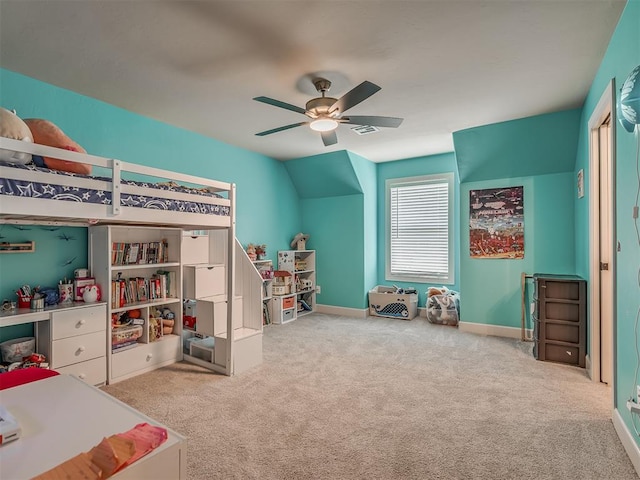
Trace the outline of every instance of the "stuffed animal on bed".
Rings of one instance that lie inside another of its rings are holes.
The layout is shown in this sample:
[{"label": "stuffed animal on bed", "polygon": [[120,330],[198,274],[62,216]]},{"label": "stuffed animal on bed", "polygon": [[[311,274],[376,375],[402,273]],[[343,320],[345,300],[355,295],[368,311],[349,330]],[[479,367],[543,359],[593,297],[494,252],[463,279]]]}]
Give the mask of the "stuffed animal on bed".
[{"label": "stuffed animal on bed", "polygon": [[[42,119],[25,119],[25,123],[31,131],[33,137],[33,141],[38,144],[64,149],[75,152],[86,153],[86,150],[66,135],[60,128],[50,121]],[[47,168],[81,174],[87,175],[91,173],[91,165],[76,162],[72,162],[48,157],[44,157],[44,161]]]},{"label": "stuffed animal on bed", "polygon": [[[7,138],[19,140],[27,142],[33,142],[33,137],[28,125],[13,112],[0,107],[0,136]],[[17,152],[10,150],[0,149],[0,160],[6,161],[10,163],[19,164],[26,164],[30,162],[32,157],[29,153]]]}]

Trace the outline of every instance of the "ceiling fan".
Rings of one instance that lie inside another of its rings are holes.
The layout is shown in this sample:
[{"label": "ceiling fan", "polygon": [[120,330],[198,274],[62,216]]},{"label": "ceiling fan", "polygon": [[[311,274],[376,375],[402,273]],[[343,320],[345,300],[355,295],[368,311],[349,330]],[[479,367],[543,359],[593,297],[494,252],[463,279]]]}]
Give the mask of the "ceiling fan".
[{"label": "ceiling fan", "polygon": [[397,128],[402,122],[403,118],[376,116],[342,116],[345,111],[360,103],[380,90],[379,86],[367,81],[363,82],[338,99],[325,96],[331,86],[331,82],[323,78],[316,78],[312,81],[316,89],[321,96],[308,101],[304,109],[291,104],[263,96],[255,97],[254,100],[303,114],[312,120],[292,124],[257,133],[256,136],[264,136],[304,125],[308,125],[313,130],[320,132],[324,145],[329,146],[337,143],[337,136],[335,130],[340,123],[368,126]]}]

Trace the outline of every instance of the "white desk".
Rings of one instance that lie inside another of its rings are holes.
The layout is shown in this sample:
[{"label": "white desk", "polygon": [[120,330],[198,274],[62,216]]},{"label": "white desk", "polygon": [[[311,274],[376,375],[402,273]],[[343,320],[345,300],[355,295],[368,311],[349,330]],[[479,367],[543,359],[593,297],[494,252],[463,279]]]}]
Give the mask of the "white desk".
[{"label": "white desk", "polygon": [[[105,437],[126,431],[143,422],[158,426],[162,425],[98,389],[72,376],[59,375],[42,380],[0,391],[0,402],[18,421],[22,428],[22,437],[17,440],[0,447],[0,478],[8,480],[29,479],[54,467],[82,452],[88,451]],[[166,479],[186,479],[186,439],[168,428],[168,439],[156,449],[112,477],[119,480]]]}]

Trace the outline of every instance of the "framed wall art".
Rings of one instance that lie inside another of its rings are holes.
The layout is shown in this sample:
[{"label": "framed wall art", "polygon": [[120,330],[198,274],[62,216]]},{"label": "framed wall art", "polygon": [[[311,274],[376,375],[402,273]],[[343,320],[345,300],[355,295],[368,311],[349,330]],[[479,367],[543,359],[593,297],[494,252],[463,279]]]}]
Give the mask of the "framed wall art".
[{"label": "framed wall art", "polygon": [[470,258],[487,259],[524,259],[524,219],[523,186],[477,190],[470,190]]}]

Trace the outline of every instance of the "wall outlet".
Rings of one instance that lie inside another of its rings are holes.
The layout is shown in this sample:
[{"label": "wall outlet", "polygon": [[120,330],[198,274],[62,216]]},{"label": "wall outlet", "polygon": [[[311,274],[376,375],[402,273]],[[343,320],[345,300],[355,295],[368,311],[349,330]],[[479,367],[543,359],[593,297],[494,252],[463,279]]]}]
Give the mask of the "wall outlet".
[{"label": "wall outlet", "polygon": [[316,286],[316,292],[317,294],[321,294],[321,286]]}]

